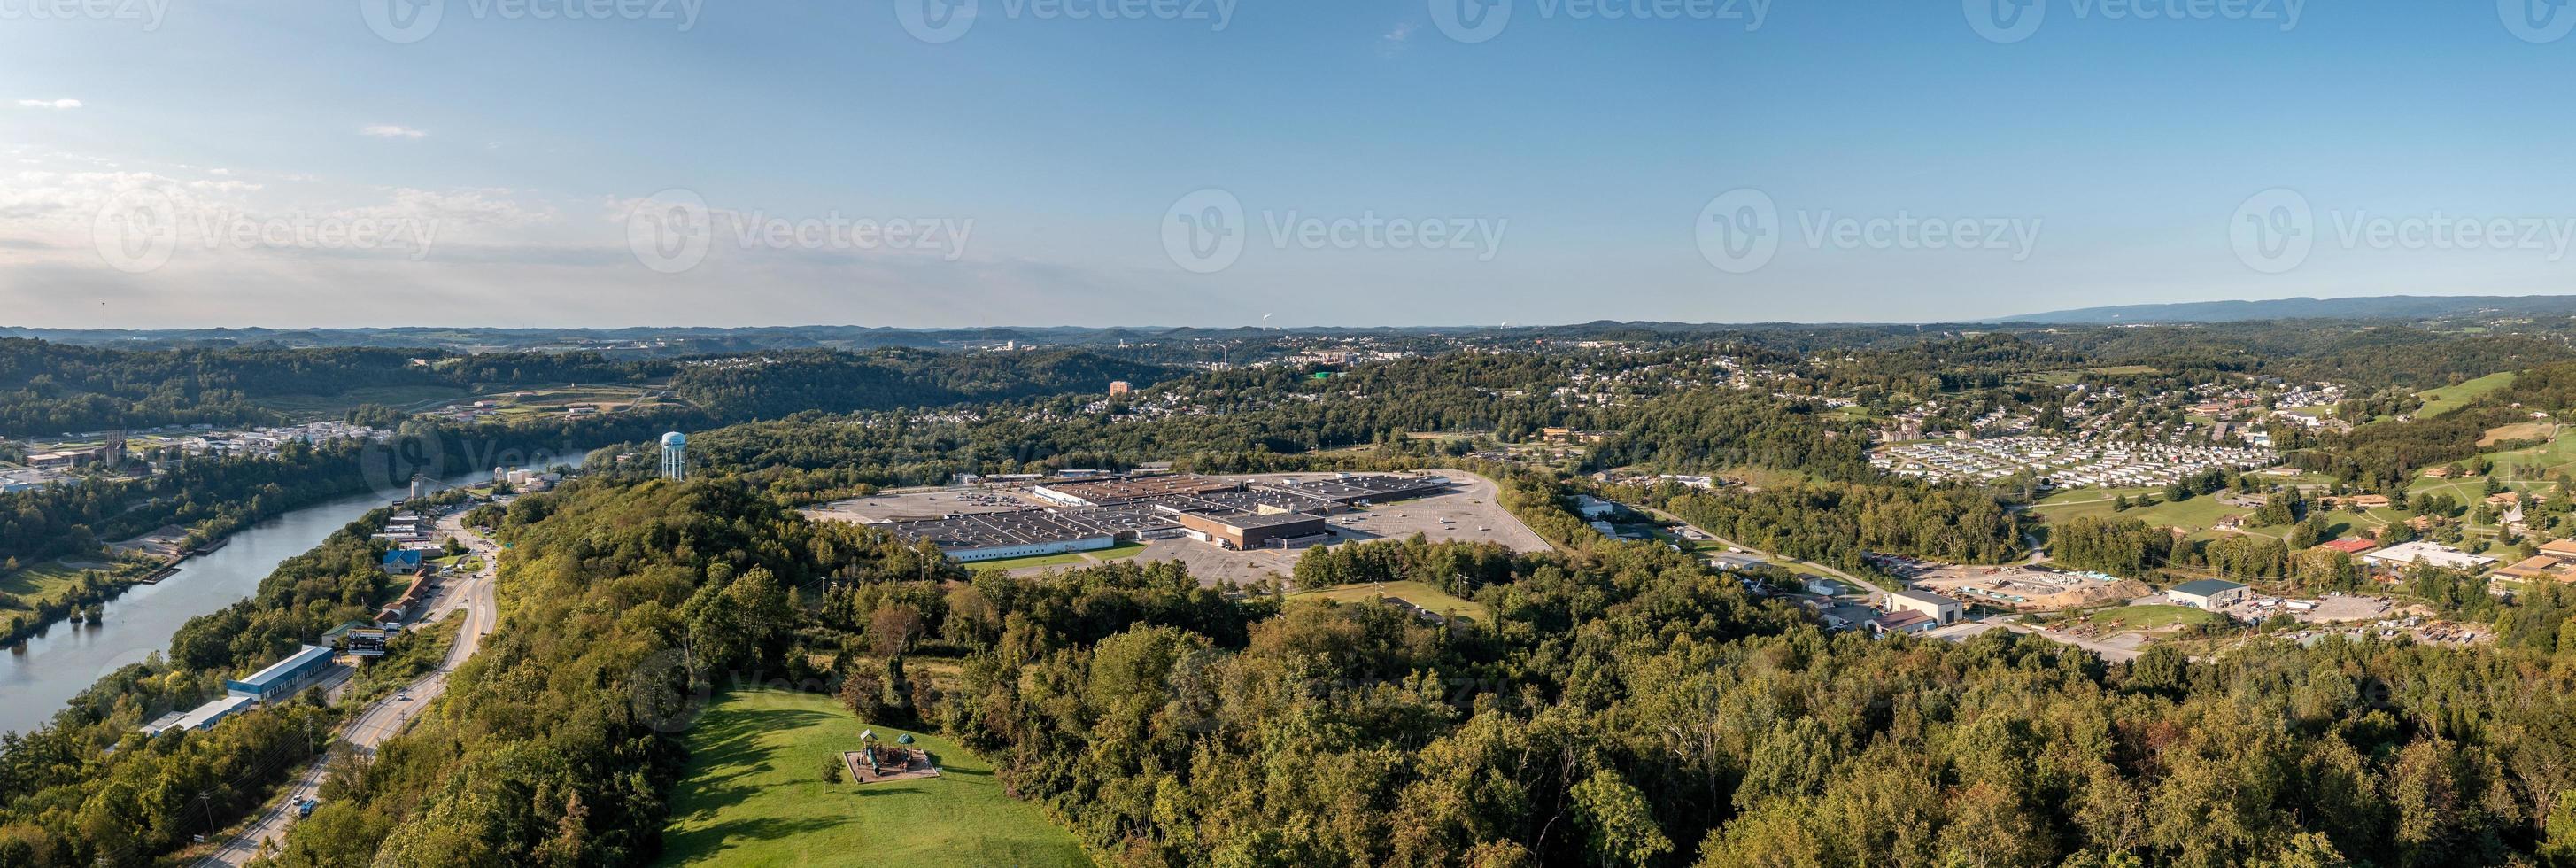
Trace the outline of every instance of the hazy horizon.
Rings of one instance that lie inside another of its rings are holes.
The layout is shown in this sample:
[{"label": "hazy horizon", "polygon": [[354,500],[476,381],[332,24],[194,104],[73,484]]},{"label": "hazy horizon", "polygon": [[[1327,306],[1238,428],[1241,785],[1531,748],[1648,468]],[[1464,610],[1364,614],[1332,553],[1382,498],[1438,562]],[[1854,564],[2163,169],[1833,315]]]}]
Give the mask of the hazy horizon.
[{"label": "hazy horizon", "polygon": [[[296,11],[138,1],[0,28],[0,152],[0,298],[20,325],[83,328],[111,301],[114,325],[167,329],[220,321],[337,328],[424,320],[541,327],[860,321],[907,327],[970,327],[1002,319],[1100,326],[1143,319],[1193,325],[1366,323],[1963,321],[2096,305],[2397,294],[2532,294],[2562,288],[2576,182],[2489,157],[2496,143],[2558,141],[2571,124],[2507,85],[2561,72],[2568,28],[2483,7],[2307,9],[2306,4],[2190,4],[2153,19],[2146,3],[1915,4],[1882,9],[1766,0],[1616,4],[1482,0],[1271,5],[905,0],[859,8],[366,0]],[[2389,74],[2327,75],[2361,55]]]}]

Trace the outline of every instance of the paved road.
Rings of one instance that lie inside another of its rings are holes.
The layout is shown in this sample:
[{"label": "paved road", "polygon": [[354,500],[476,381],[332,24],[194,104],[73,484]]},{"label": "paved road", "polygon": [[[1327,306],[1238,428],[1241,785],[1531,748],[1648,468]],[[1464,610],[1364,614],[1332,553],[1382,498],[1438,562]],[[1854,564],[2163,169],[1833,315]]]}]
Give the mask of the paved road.
[{"label": "paved road", "polygon": [[[439,521],[439,528],[464,541],[481,558],[482,566],[472,577],[448,583],[430,603],[427,610],[436,616],[419,618],[411,629],[419,629],[461,610],[464,623],[441,665],[408,687],[371,705],[342,729],[335,740],[353,749],[370,752],[397,733],[426,705],[443,693],[449,673],[479,650],[485,635],[497,625],[498,615],[493,587],[499,549],[492,541],[461,527],[461,511]],[[217,852],[198,863],[198,868],[244,865],[261,854],[262,842],[281,842],[296,817],[295,803],[317,797],[330,759],[327,754],[305,770],[283,796]]]},{"label": "paved road", "polygon": [[1651,507],[1636,506],[1636,508],[1663,519],[1678,522],[1722,546],[1737,548],[1775,562],[1800,564],[1828,574],[1862,589],[1873,598],[1884,596],[1886,592],[1874,583],[1827,565],[1780,556],[1734,542],[1718,536],[1694,525],[1689,524],[1673,514]]},{"label": "paved road", "polygon": [[[1965,621],[1934,630],[1929,635],[1961,642],[1977,634],[1997,629],[2005,629],[2075,646],[2094,653],[2110,662],[2122,662],[2135,659],[2143,653],[2140,648],[2123,647],[2040,630],[2021,623],[2017,617],[2001,616],[1978,621]],[[1728,541],[1692,526],[1720,544],[1740,548],[1775,561],[1800,563],[1835,576],[1865,589],[1874,597],[1885,593],[1873,583],[1825,565],[1778,557]],[[1676,521],[1681,519],[1663,511],[1647,508],[1647,512]]]}]

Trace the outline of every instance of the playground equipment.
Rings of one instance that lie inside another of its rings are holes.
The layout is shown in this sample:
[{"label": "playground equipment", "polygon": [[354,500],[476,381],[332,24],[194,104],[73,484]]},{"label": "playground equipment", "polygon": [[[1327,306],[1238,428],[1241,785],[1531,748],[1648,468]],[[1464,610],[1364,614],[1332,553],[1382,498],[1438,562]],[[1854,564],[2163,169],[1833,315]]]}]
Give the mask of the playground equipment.
[{"label": "playground equipment", "polygon": [[859,750],[844,751],[841,755],[854,782],[863,784],[918,777],[938,777],[940,773],[932,755],[915,744],[916,738],[909,734],[897,734],[892,743],[887,743],[871,729],[860,733],[862,744]]}]

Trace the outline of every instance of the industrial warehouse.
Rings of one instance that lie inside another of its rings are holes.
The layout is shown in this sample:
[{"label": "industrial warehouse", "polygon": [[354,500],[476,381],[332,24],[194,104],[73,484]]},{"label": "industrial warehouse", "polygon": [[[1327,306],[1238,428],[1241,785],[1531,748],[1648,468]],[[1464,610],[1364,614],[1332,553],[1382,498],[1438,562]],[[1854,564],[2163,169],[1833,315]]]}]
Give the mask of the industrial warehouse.
[{"label": "industrial warehouse", "polygon": [[1447,493],[1451,481],[1437,475],[1341,474],[1328,479],[1256,483],[1192,474],[1172,474],[1039,484],[1026,490],[1031,497],[1057,506],[885,522],[876,525],[908,542],[929,541],[962,563],[1106,549],[1123,542],[1184,536],[1229,550],[1294,547],[1331,539],[1328,517],[1364,505]]},{"label": "industrial warehouse", "polygon": [[284,700],[320,682],[332,671],[332,648],[307,645],[285,658],[246,677],[225,681],[226,695],[186,712],[172,712],[142,726],[140,731],[150,736],[173,730],[200,732],[243,710]]}]

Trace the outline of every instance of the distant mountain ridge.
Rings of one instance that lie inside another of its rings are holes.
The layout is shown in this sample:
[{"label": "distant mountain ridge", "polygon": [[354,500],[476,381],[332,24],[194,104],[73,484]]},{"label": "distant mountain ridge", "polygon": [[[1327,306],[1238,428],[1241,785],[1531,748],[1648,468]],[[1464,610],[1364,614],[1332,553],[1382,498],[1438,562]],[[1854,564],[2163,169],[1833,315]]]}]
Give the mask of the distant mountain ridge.
[{"label": "distant mountain ridge", "polygon": [[2576,316],[2576,295],[2498,296],[2394,296],[2321,299],[2306,297],[2252,301],[2224,301],[2091,307],[1999,318],[1994,321],[2063,324],[2120,324],[2162,322],[2231,322],[2279,319],[2425,319],[2475,315]]}]

